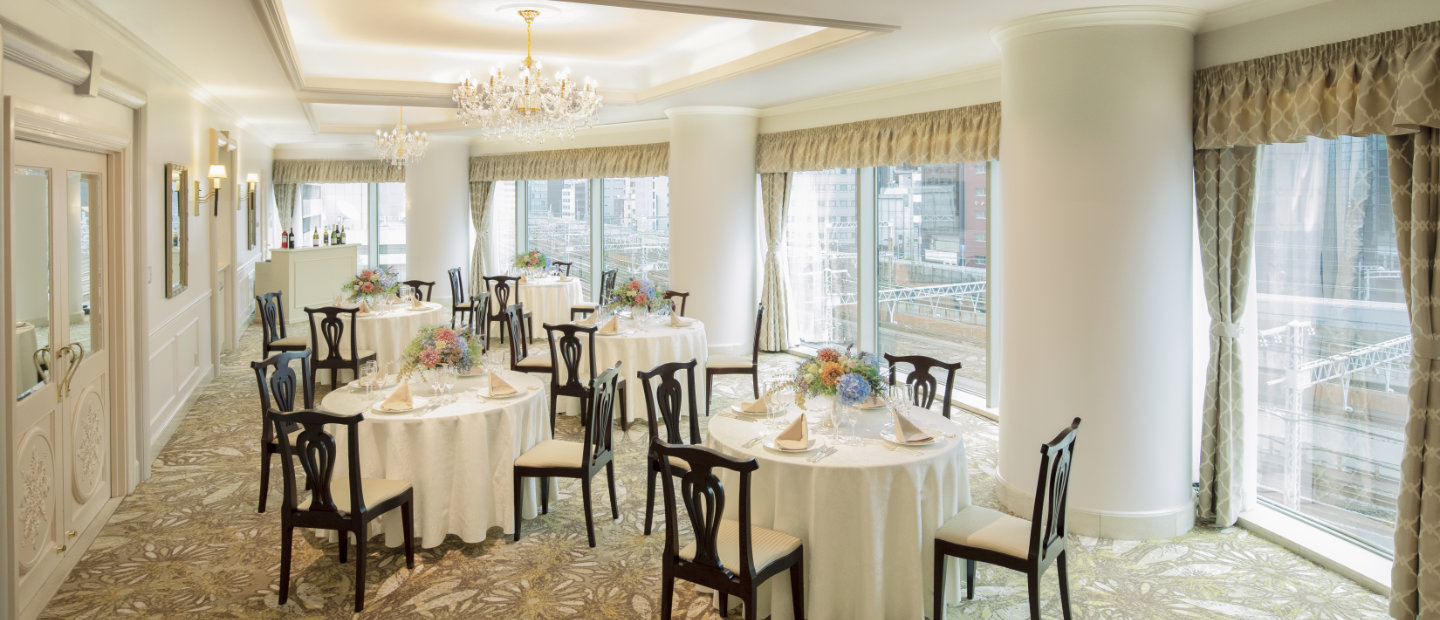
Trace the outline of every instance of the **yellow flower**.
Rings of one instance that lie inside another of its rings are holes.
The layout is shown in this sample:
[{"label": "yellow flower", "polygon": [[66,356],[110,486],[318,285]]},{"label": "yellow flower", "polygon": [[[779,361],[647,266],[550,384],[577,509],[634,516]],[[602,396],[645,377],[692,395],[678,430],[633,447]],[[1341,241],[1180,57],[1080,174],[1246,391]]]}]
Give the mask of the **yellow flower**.
[{"label": "yellow flower", "polygon": [[821,372],[821,382],[828,387],[832,387],[836,385],[840,377],[846,373],[841,364],[834,362],[828,362],[823,365]]}]

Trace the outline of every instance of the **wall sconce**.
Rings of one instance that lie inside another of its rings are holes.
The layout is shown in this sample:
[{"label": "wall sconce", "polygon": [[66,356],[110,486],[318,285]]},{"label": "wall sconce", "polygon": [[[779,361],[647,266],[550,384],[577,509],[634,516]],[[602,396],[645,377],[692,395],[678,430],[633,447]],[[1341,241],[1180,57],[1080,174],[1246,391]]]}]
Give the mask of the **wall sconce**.
[{"label": "wall sconce", "polygon": [[248,192],[252,194],[255,193],[259,180],[259,173],[248,173],[245,178],[248,188]]},{"label": "wall sconce", "polygon": [[211,182],[211,190],[207,193],[202,189],[200,181],[195,181],[197,202],[202,202],[208,199],[213,201],[212,203],[214,215],[218,216],[218,205],[219,191],[221,187],[221,180],[227,178],[227,172],[224,164],[211,164],[207,175]]}]

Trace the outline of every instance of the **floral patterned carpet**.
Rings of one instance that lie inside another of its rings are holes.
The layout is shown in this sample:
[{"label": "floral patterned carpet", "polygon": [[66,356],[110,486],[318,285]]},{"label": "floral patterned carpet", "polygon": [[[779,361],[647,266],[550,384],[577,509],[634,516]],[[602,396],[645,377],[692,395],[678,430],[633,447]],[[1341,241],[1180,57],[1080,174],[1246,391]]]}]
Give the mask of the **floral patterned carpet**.
[{"label": "floral patterned carpet", "polygon": [[[41,616],[49,618],[176,617],[347,617],[352,615],[353,565],[337,563],[337,546],[309,533],[296,535],[291,600],[278,607],[280,467],[273,467],[269,513],[256,514],[259,423],[254,378],[247,363],[258,356],[258,330],[250,329],[238,351],[224,357],[216,379],[204,388],[153,466],[153,475],[123,502]],[[489,541],[466,545],[453,536],[436,549],[416,549],[416,569],[406,570],[401,550],[370,546],[365,616],[459,618],[657,618],[663,534],[643,536],[645,427],[643,423],[615,436],[620,520],[609,521],[603,481],[596,484],[598,548],[587,547],[577,481],[562,481],[559,500],[552,498],[550,514],[524,523],[524,537],[516,544],[493,527]],[[1384,618],[1385,599],[1241,529],[1200,528],[1170,540],[1139,542],[1071,537],[1071,588],[1076,618]],[[1027,595],[1023,575],[980,564],[976,598],[948,608],[949,618],[1025,618]],[[975,503],[997,507],[993,483],[998,427],[986,419],[962,414]],[[717,618],[710,601],[682,582],[676,594],[676,618]],[[717,379],[715,402],[717,410],[748,394],[748,377]],[[1060,617],[1054,570],[1042,580],[1044,617]],[[796,359],[780,354],[763,357],[763,376],[787,371]],[[577,419],[564,416],[558,433],[564,438],[579,438]]]}]

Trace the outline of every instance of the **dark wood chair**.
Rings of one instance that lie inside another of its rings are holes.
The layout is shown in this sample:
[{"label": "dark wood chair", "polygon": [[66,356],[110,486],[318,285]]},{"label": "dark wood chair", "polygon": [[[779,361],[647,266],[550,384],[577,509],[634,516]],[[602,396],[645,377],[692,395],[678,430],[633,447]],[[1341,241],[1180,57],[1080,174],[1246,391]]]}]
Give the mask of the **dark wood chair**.
[{"label": "dark wood chair", "polygon": [[268,359],[273,351],[302,351],[309,348],[309,342],[302,336],[287,337],[287,327],[284,316],[282,293],[277,291],[255,296],[262,330],[262,357]]},{"label": "dark wood chair", "polygon": [[510,348],[511,356],[510,367],[512,371],[542,374],[551,373],[553,369],[549,356],[545,355],[528,356],[528,340],[524,338],[514,338],[513,333],[520,333],[523,329],[522,316],[524,316],[523,304],[516,304],[507,308],[504,314],[506,321],[502,329],[502,341],[504,332],[511,331]]},{"label": "dark wood chair", "polygon": [[[492,304],[487,304],[485,308],[487,322],[504,323],[506,319],[506,312],[512,305],[512,300],[523,307],[519,300],[520,277],[501,275],[499,276],[486,276],[482,278]],[[525,329],[522,333],[525,340],[529,340],[533,335],[533,317],[531,312],[524,312],[522,317],[524,321]],[[500,333],[500,340],[503,345],[508,330],[502,329]],[[494,313],[489,312],[491,305],[495,308]]]},{"label": "dark wood chair", "polygon": [[571,320],[593,313],[599,308],[608,303],[618,275],[618,269],[609,269],[602,272],[601,287],[595,295],[596,303],[583,303],[572,305],[571,312]]},{"label": "dark wood chair", "polygon": [[[270,414],[279,443],[284,475],[284,498],[281,518],[282,536],[279,603],[285,605],[289,592],[293,532],[296,527],[334,530],[339,533],[339,560],[346,563],[349,534],[355,536],[355,612],[361,612],[364,606],[367,528],[370,521],[395,508],[400,507],[407,568],[414,569],[412,487],[408,482],[384,479],[361,478],[358,426],[363,419],[361,414],[343,416],[320,411],[302,410],[288,413],[273,410]],[[326,425],[345,426],[348,454],[347,478],[333,479],[337,461],[335,440],[325,429]],[[299,498],[293,460],[300,458],[311,496],[302,502]],[[291,432],[295,432],[292,446]]]},{"label": "dark wood chair", "polygon": [[550,272],[558,274],[564,273],[562,274],[566,276],[570,276],[573,263],[565,261],[552,261],[550,264]]},{"label": "dark wood chair", "polygon": [[489,326],[488,313],[490,294],[486,291],[480,291],[471,296],[471,307],[479,309],[471,314],[472,320],[467,326],[471,328],[473,332],[479,334],[483,342],[484,350],[488,351],[489,343]]},{"label": "dark wood chair", "polygon": [[919,355],[905,356],[896,356],[885,352],[883,356],[888,365],[890,385],[895,385],[896,377],[896,365],[902,363],[910,364],[913,368],[906,378],[906,383],[912,386],[913,404],[926,409],[932,406],[939,393],[938,379],[931,373],[931,369],[938,368],[947,371],[942,402],[942,413],[948,420],[951,416],[952,400],[955,374],[962,366],[961,362],[942,362],[933,358]]},{"label": "dark wood chair", "polygon": [[1029,522],[1001,512],[973,505],[965,507],[936,532],[933,601],[936,619],[944,616],[945,561],[948,556],[965,559],[967,599],[974,599],[975,562],[979,561],[1026,573],[1028,586],[1030,618],[1040,619],[1040,577],[1053,561],[1057,567],[1063,617],[1067,620],[1071,617],[1066,560],[1067,542],[1066,536],[1068,491],[1075,439],[1081,420],[1078,416],[1050,442],[1041,445],[1041,459],[1032,517]]},{"label": "dark wood chair", "polygon": [[[590,383],[598,374],[595,357],[595,336],[599,327],[568,324],[546,324],[542,326],[546,330],[549,346],[551,377],[550,404],[550,416],[552,436],[555,428],[558,398],[564,396],[580,398],[583,411],[588,411],[593,392]],[[628,407],[626,399],[626,380],[622,378],[618,380],[622,430],[628,430]],[[584,334],[585,342],[582,343],[580,334]]]},{"label": "dark wood chair", "polygon": [[751,357],[747,358],[738,356],[714,356],[708,359],[705,368],[705,376],[707,388],[705,414],[709,416],[711,405],[711,396],[713,392],[713,377],[719,375],[742,375],[747,374],[752,377],[752,383],[755,399],[760,397],[759,377],[758,372],[759,336],[765,308],[762,303],[757,310]]},{"label": "dark wood chair", "polygon": [[360,367],[364,362],[376,359],[376,351],[358,349],[356,341],[356,330],[350,329],[346,339],[347,325],[353,326],[358,309],[326,306],[304,308],[308,315],[312,342],[324,342],[326,347],[323,357],[317,355],[313,364],[316,371],[326,369],[331,370],[331,390],[339,388],[339,370],[351,370],[357,380],[360,375]]},{"label": "dark wood chair", "polygon": [[[469,321],[474,321],[474,315],[477,310],[466,297],[461,269],[457,267],[447,270],[452,292],[452,310],[451,327],[454,328],[460,315],[466,315]],[[462,325],[467,323],[463,320]]]},{"label": "dark wood chair", "polygon": [[[655,441],[660,440],[670,444],[699,444],[702,439],[698,421],[698,409],[696,401],[696,369],[699,363],[693,359],[687,362],[672,362],[659,365],[648,371],[637,372],[637,376],[644,392],[649,434],[653,446]],[[655,493],[655,480],[661,470],[653,450],[647,456],[647,485],[646,516],[644,532],[648,536],[652,530]],[[673,471],[682,475],[689,471],[684,462],[678,459],[672,459],[670,465]],[[681,437],[681,413],[688,413],[688,441]],[[683,385],[677,376],[682,370],[687,377]],[[658,378],[659,386],[652,388],[652,380]],[[682,394],[687,408],[683,412],[681,406]],[[663,439],[660,433],[662,421],[664,432]]]},{"label": "dark wood chair", "polygon": [[[664,299],[670,302],[672,311],[678,310],[678,316],[684,316],[686,307],[690,293],[686,292],[679,292],[671,290],[667,290],[663,295]],[[679,300],[678,308],[676,305],[675,299]]]},{"label": "dark wood chair", "polygon": [[[255,373],[259,391],[262,420],[262,433],[260,442],[261,466],[261,479],[258,512],[264,513],[269,491],[271,456],[279,453],[279,445],[275,439],[273,425],[269,415],[271,411],[289,412],[295,410],[296,395],[303,396],[302,409],[314,409],[314,376],[310,350],[296,352],[282,352],[263,361],[252,361],[251,366]],[[291,364],[300,360],[301,368],[298,378]]]},{"label": "dark wood chair", "polygon": [[431,301],[432,297],[433,289],[435,282],[431,281],[412,280],[408,280],[401,283],[411,287],[416,290],[418,294],[423,291],[423,301]]},{"label": "dark wood chair", "polygon": [[[768,579],[789,570],[794,618],[804,619],[803,542],[784,532],[753,526],[751,520],[750,474],[759,467],[754,458],[736,459],[702,446],[683,446],[652,440],[651,451],[660,467],[665,506],[666,540],[662,563],[662,595],[660,610],[662,619],[671,619],[675,579],[682,579],[718,591],[721,614],[725,613],[730,595],[742,597],[746,620],[755,620],[758,616],[756,601],[758,588]],[[726,494],[718,475],[720,468],[739,473],[739,520],[721,519],[726,503]],[[680,517],[673,481],[674,476],[680,476],[681,493],[695,541],[683,548],[679,547]],[[675,460],[683,462],[688,470],[682,474],[670,464]]]},{"label": "dark wood chair", "polygon": [[591,480],[602,468],[606,470],[609,487],[612,518],[619,519],[614,474],[611,425],[618,389],[617,384],[621,365],[617,363],[592,380],[587,423],[584,427],[584,437],[582,443],[551,439],[543,441],[520,456],[514,463],[514,515],[515,527],[514,540],[519,541],[521,534],[522,479],[526,477],[541,477],[541,514],[548,513],[548,479],[552,477],[580,478],[589,546],[596,546],[592,513]]}]

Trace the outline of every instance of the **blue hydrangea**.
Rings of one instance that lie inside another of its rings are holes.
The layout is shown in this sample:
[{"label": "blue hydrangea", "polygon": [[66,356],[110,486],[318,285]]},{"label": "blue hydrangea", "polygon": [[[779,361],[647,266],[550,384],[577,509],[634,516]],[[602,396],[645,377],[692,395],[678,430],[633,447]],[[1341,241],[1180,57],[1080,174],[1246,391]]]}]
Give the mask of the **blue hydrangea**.
[{"label": "blue hydrangea", "polygon": [[837,394],[840,398],[842,403],[849,405],[854,405],[864,401],[868,398],[871,392],[871,387],[864,377],[854,373],[847,373],[839,378],[836,385]]}]

